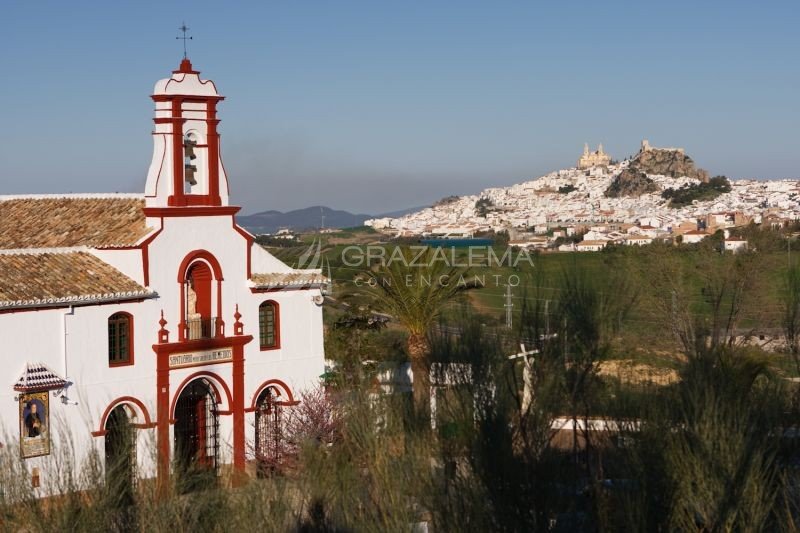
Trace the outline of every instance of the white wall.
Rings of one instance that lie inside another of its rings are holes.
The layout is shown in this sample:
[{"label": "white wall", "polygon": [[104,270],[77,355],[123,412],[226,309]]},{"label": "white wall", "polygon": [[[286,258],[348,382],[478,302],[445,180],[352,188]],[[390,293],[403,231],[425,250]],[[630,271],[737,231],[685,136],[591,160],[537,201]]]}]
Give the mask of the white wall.
[{"label": "white wall", "polygon": [[[0,350],[0,362],[5,370],[0,378],[0,420],[5,432],[4,445],[18,447],[19,417],[13,386],[27,363],[42,362],[75,384],[68,389],[69,399],[78,405],[63,404],[51,395],[50,402],[54,449],[65,445],[57,434],[67,428],[72,432],[76,461],[81,462],[93,448],[102,454],[104,437],[92,437],[90,432],[101,429],[101,415],[114,399],[124,396],[134,396],[145,404],[152,420],[156,421],[156,358],[152,346],[157,343],[160,313],[163,308],[171,343],[177,341],[177,327],[180,320],[180,285],[177,280],[179,266],[188,253],[200,249],[207,250],[218,259],[223,274],[222,303],[227,335],[232,337],[235,307],[238,303],[245,334],[255,337],[245,348],[245,406],[249,407],[264,381],[278,379],[288,384],[297,397],[303,389],[317,384],[324,369],[322,309],[312,301],[319,289],[252,293],[247,278],[247,240],[235,230],[230,215],[198,218],[165,218],[163,232],[150,244],[150,288],[158,293],[158,298],[136,302],[76,307],[66,317],[66,337],[63,327],[66,308],[0,314],[0,334],[4,341]],[[134,366],[112,367],[108,365],[107,318],[120,310],[134,315]],[[258,335],[258,306],[266,299],[277,301],[280,307],[280,349],[260,351]],[[232,391],[231,362],[170,371],[170,401],[179,393],[177,388],[190,373],[207,370],[221,377]],[[142,265],[135,262],[140,251],[108,251],[97,254],[141,283],[141,276],[135,277]],[[145,475],[152,475],[154,468],[151,458],[156,430],[139,430],[139,471]],[[231,461],[232,416],[220,416],[221,461]],[[45,466],[55,457],[55,449],[50,457],[25,460],[28,467],[40,467],[43,486],[56,474]],[[281,265],[264,250],[255,253],[260,266]],[[254,413],[247,413],[245,423],[247,439],[252,442]],[[216,286],[214,281],[211,294],[216,299]]]}]

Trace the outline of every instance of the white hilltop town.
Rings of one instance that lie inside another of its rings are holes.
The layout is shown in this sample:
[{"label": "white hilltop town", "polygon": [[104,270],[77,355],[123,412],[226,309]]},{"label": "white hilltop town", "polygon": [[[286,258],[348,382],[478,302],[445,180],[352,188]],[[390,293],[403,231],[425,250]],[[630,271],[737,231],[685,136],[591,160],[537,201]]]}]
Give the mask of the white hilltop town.
[{"label": "white hilltop town", "polygon": [[[506,187],[489,188],[476,195],[447,198],[428,208],[396,218],[378,218],[365,221],[365,225],[399,236],[416,236],[450,238],[465,238],[488,232],[508,231],[511,245],[532,249],[557,249],[561,251],[599,251],[610,243],[626,245],[645,245],[658,239],[695,243],[719,230],[725,231],[725,249],[738,250],[746,247],[748,242],[730,237],[730,228],[751,223],[782,227],[800,219],[800,182],[790,179],[763,181],[752,179],[730,180],[730,189],[709,200],[699,201],[677,208],[661,195],[663,191],[708,182],[708,173],[695,167],[682,148],[656,148],[643,139],[639,152],[631,158],[616,163],[600,146],[592,153],[587,144],[575,167],[552,172],[533,180]],[[646,192],[638,191],[626,195],[608,196],[609,187],[623,176],[639,175],[647,186]],[[652,173],[653,166],[642,162],[667,160],[667,164],[655,169],[668,168],[670,172]],[[670,158],[689,164],[670,165]]]}]

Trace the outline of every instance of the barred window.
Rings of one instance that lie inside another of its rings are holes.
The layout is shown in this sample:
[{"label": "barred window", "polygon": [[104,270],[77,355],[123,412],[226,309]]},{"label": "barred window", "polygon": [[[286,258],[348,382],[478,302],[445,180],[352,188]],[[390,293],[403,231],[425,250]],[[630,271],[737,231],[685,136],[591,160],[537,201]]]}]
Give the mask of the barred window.
[{"label": "barred window", "polygon": [[261,350],[279,348],[279,325],[278,304],[272,301],[268,301],[261,304],[259,308],[259,324],[260,344]]},{"label": "barred window", "polygon": [[132,339],[133,319],[128,313],[117,313],[108,318],[108,359],[110,365],[115,365],[132,364],[133,360],[132,347]]}]

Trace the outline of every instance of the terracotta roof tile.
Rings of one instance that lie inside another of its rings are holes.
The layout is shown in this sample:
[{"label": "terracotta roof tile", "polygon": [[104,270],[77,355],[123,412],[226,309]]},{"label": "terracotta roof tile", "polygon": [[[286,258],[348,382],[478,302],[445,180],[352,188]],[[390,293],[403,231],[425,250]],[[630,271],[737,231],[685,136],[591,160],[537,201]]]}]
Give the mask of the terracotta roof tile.
[{"label": "terracotta roof tile", "polygon": [[55,248],[83,246],[96,248],[134,245],[152,230],[145,225],[145,217],[142,209],[145,204],[143,198],[119,195],[104,197],[0,197],[0,249]]},{"label": "terracotta roof tile", "polygon": [[310,271],[295,271],[286,273],[258,273],[252,275],[251,280],[255,288],[264,289],[296,288],[300,287],[320,285],[327,283],[327,279],[323,274]]},{"label": "terracotta roof tile", "polygon": [[67,381],[47,366],[41,363],[27,363],[23,373],[14,385],[14,391],[27,392],[53,390],[64,388],[67,384]]},{"label": "terracotta roof tile", "polygon": [[148,297],[154,294],[106,263],[87,252],[76,252],[58,253],[45,252],[41,253],[0,253],[0,309],[123,300]]}]

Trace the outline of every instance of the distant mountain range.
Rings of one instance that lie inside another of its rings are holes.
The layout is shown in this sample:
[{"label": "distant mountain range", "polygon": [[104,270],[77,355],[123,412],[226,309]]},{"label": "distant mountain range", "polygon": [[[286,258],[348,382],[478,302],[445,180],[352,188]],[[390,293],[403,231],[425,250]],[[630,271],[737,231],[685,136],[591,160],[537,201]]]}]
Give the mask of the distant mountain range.
[{"label": "distant mountain range", "polygon": [[272,210],[257,213],[250,215],[237,217],[237,222],[251,232],[255,234],[274,233],[283,228],[299,231],[322,228],[324,216],[324,228],[339,228],[354,227],[363,225],[364,221],[373,218],[389,217],[394,218],[413,212],[419,211],[423,207],[416,207],[395,212],[376,215],[356,214],[341,210],[336,210],[322,206],[314,206],[306,208],[283,212]]}]

